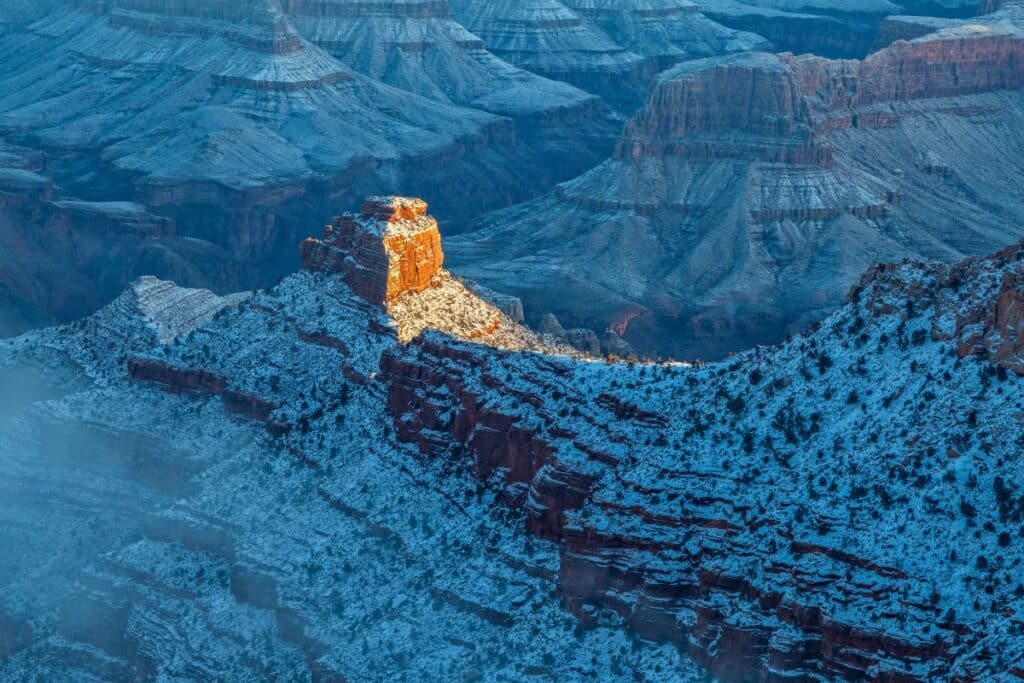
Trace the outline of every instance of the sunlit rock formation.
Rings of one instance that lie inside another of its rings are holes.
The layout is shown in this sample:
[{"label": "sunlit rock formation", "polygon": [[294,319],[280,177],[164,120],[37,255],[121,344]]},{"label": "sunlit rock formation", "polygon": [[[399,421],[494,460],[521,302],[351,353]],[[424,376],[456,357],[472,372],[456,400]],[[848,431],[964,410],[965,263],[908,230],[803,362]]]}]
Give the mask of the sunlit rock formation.
[{"label": "sunlit rock formation", "polygon": [[1017,18],[992,15],[908,42],[900,41],[860,62],[756,53],[684,63],[660,75],[644,107],[628,123],[614,157],[545,197],[489,216],[477,231],[448,243],[455,272],[521,297],[528,313],[555,312],[563,324],[598,329],[620,325],[627,339],[644,354],[666,357],[718,356],[756,343],[773,342],[833,308],[870,263],[903,254],[948,259],[993,250],[1023,235],[1024,195],[1015,180],[1024,144],[1021,134],[1024,39]]},{"label": "sunlit rock formation", "polygon": [[324,240],[306,239],[301,248],[303,263],[311,270],[340,273],[352,290],[371,303],[390,304],[407,292],[419,292],[432,286],[440,276],[443,255],[437,222],[426,214],[427,204],[421,200],[392,197],[379,197],[366,200],[358,215],[346,214],[327,227]]}]

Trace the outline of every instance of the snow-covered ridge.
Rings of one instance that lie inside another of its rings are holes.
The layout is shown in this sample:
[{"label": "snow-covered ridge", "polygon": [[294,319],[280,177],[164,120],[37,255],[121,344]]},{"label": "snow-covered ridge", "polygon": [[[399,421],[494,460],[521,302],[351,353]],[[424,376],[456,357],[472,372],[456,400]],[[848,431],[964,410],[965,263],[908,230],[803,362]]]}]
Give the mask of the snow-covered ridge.
[{"label": "snow-covered ridge", "polygon": [[[614,363],[574,357],[534,342],[517,345],[498,335],[465,333],[496,312],[451,279],[401,296],[388,307],[367,302],[336,273],[304,271],[229,307],[167,345],[158,340],[153,320],[183,332],[192,325],[174,302],[195,298],[205,312],[221,305],[213,299],[148,281],[104,311],[84,322],[0,343],[0,367],[29,366],[65,393],[47,394],[0,433],[5,453],[32,453],[33,438],[59,419],[150,443],[130,477],[163,466],[159,482],[134,482],[116,470],[98,469],[86,487],[55,460],[16,456],[0,461],[5,480],[34,492],[46,481],[60,482],[61,496],[46,495],[47,515],[35,515],[39,502],[0,510],[18,520],[31,515],[39,545],[24,542],[23,523],[3,525],[3,538],[24,545],[28,563],[4,576],[1,608],[13,636],[0,675],[18,678],[39,670],[53,677],[171,675],[238,678],[257,670],[351,677],[398,662],[415,676],[488,675],[522,678],[617,678],[625,668],[663,679],[696,677],[691,659],[722,680],[748,680],[752,675],[861,680],[1011,679],[1021,676],[1024,539],[1019,413],[1024,412],[1024,379],[1018,376],[1024,244],[953,266],[910,261],[870,269],[847,304],[820,325],[778,347],[753,349],[724,362],[705,365]],[[404,314],[421,322],[408,345],[395,333]],[[99,489],[124,501],[125,514],[96,504]],[[32,586],[53,585],[58,571],[77,579],[64,589],[39,592]],[[459,642],[495,642],[487,657]],[[67,555],[80,537],[95,555]],[[98,536],[75,515],[90,508]],[[91,449],[76,452],[77,467],[93,464]],[[556,586],[573,620],[550,597]],[[642,636],[631,650],[626,633]]]},{"label": "snow-covered ridge", "polygon": [[131,292],[135,299],[135,304],[140,312],[156,330],[159,343],[166,344],[191,332],[212,320],[214,316],[227,308],[236,306],[248,298],[249,293],[243,293],[220,297],[207,290],[182,288],[172,283],[147,276],[140,279],[131,285]]}]

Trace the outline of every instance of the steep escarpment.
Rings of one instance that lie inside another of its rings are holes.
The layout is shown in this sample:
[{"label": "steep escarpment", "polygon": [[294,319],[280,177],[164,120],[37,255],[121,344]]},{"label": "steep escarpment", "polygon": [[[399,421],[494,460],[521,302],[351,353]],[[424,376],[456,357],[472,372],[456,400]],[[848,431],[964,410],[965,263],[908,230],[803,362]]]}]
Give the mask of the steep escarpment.
[{"label": "steep escarpment", "polygon": [[960,24],[962,21],[955,19],[935,17],[896,15],[887,17],[880,25],[873,46],[873,51],[883,49],[900,40],[908,41],[916,39],[942,29]]},{"label": "steep escarpment", "polygon": [[[905,15],[888,16],[881,24],[875,43],[876,50],[887,47],[899,40],[911,40],[948,28],[964,24],[963,20],[945,17]],[[1024,4],[1017,0],[1007,0],[1000,2],[981,2],[977,9],[978,22],[985,24],[995,21],[1018,21],[1024,13]]]},{"label": "steep escarpment", "polygon": [[644,354],[666,357],[718,356],[757,343],[774,342],[840,303],[846,290],[869,264],[901,253],[943,259],[988,252],[1020,236],[1022,195],[1012,180],[1023,141],[1020,135],[1022,71],[1018,68],[1024,47],[1016,15],[1002,14],[979,19],[883,50],[863,61],[752,54],[684,63],[660,76],[644,108],[629,122],[612,159],[538,200],[489,216],[471,236],[453,240],[449,247],[456,272],[519,296],[536,316],[549,310],[576,327],[622,327],[628,340]]},{"label": "steep escarpment", "polygon": [[82,201],[64,196],[62,190],[48,174],[46,155],[29,148],[3,145],[0,149],[0,240],[5,256],[0,263],[0,335],[9,336],[25,330],[87,315],[124,288],[125,280],[156,271],[187,285],[201,283],[227,290],[239,279],[242,268],[222,247],[180,237],[173,221],[133,202]]}]

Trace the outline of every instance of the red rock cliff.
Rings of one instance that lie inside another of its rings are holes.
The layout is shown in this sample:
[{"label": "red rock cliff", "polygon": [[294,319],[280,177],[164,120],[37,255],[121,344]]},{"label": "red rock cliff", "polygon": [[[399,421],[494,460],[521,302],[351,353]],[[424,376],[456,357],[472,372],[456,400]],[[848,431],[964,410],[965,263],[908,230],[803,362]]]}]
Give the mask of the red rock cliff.
[{"label": "red rock cliff", "polygon": [[915,41],[901,41],[862,60],[834,60],[812,56],[774,55],[754,53],[687,63],[667,72],[652,89],[646,106],[628,123],[618,149],[618,158],[638,158],[670,154],[698,158],[740,158],[799,164],[827,164],[832,157],[817,135],[842,127],[891,124],[898,113],[856,115],[858,110],[886,103],[901,103],[1024,88],[1024,33],[1007,25],[992,22],[956,26]]}]

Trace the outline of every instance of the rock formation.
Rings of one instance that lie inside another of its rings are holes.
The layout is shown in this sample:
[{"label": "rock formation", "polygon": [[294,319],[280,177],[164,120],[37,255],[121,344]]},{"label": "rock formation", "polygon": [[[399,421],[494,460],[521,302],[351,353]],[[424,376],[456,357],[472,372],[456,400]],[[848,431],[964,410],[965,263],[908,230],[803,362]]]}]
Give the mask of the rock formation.
[{"label": "rock formation", "polygon": [[[849,304],[815,330],[778,349],[745,353],[726,363],[695,370],[663,365],[605,367],[595,372],[545,358],[513,357],[432,337],[417,342],[417,355],[387,354],[382,365],[399,436],[418,445],[424,456],[468,459],[479,476],[505,490],[504,499],[525,511],[527,528],[560,546],[562,601],[585,623],[596,623],[611,609],[646,639],[676,643],[719,680],[783,680],[799,676],[837,680],[980,680],[1019,675],[1019,609],[1024,591],[1017,580],[1019,529],[1024,504],[1013,491],[1019,468],[995,436],[1015,420],[1003,406],[1020,404],[1021,380],[996,368],[1018,368],[1022,244],[993,257],[950,266],[905,262],[875,269],[865,277]],[[977,356],[946,331],[970,328],[981,310],[995,354]],[[906,456],[894,462],[886,450],[898,442]],[[522,398],[513,406],[495,399],[511,392]]]},{"label": "rock formation", "polygon": [[87,315],[124,288],[126,281],[155,271],[186,284],[205,284],[225,290],[238,282],[241,268],[226,251],[211,244],[179,237],[174,221],[133,202],[86,201],[68,198],[49,174],[46,155],[30,148],[0,145],[0,243],[4,255],[0,262],[0,336],[14,335],[30,328]]},{"label": "rock formation", "polygon": [[[945,29],[963,25],[965,21],[951,18],[909,15],[888,16],[882,23],[875,41],[876,49],[884,48],[900,40],[912,40]],[[979,17],[974,23],[985,25],[995,22],[1009,22],[1019,24],[1024,16],[1024,3],[1019,0],[1005,0],[1001,2],[982,2],[978,8]]]},{"label": "rock formation", "polygon": [[539,154],[534,171],[552,184],[574,176],[592,166],[611,150],[618,123],[598,98],[562,82],[549,80],[507,63],[486,50],[483,41],[453,20],[447,0],[371,3],[348,0],[287,0],[281,4],[299,32],[352,70],[401,89],[436,101],[479,109],[515,120],[517,141]]},{"label": "rock formation", "polygon": [[713,357],[758,343],[773,342],[833,308],[868,264],[904,253],[946,259],[993,250],[1021,236],[1024,198],[1015,179],[1024,141],[1021,136],[1024,35],[1015,14],[996,14],[893,45],[860,62],[756,53],[684,63],[660,75],[644,107],[628,123],[614,157],[543,198],[489,216],[476,231],[448,243],[455,272],[521,297],[528,312],[554,312],[567,326],[601,329],[615,325],[642,354],[666,357]]},{"label": "rock formation", "polygon": [[[869,269],[844,305],[819,326],[779,347],[757,349],[708,365],[600,362],[568,355],[446,278],[408,289],[386,306],[369,303],[324,261],[252,296],[223,299],[146,279],[86,321],[0,342],[0,495],[2,545],[19,551],[0,555],[0,679],[307,677],[330,680],[385,676],[399,668],[412,678],[617,679],[702,680],[696,665],[719,680],[1015,680],[1021,676],[1024,539],[1018,414],[1024,405],[1020,358],[1023,243],[994,255],[950,265],[907,260]],[[420,201],[372,199],[354,219],[383,239],[392,218],[415,225],[427,220]]]},{"label": "rock formation", "polygon": [[[307,238],[299,249],[307,270],[339,276],[349,290],[365,301],[385,308],[394,324],[397,338],[405,344],[426,329],[440,330],[468,340],[482,341],[508,348],[529,348],[567,351],[556,339],[542,339],[518,325],[522,318],[522,304],[511,305],[495,292],[485,298],[476,294],[472,282],[469,287],[453,278],[443,267],[444,256],[437,221],[427,213],[427,203],[414,197],[368,197],[358,213],[343,214],[327,226],[322,239]],[[512,316],[505,312],[510,307]]]},{"label": "rock formation", "polygon": [[420,292],[434,285],[441,274],[443,255],[437,222],[426,214],[427,206],[424,201],[395,197],[374,197],[364,203],[358,215],[346,214],[327,227],[324,241],[308,238],[301,247],[302,261],[309,270],[340,273],[352,290],[371,303],[389,305],[407,292]]}]

